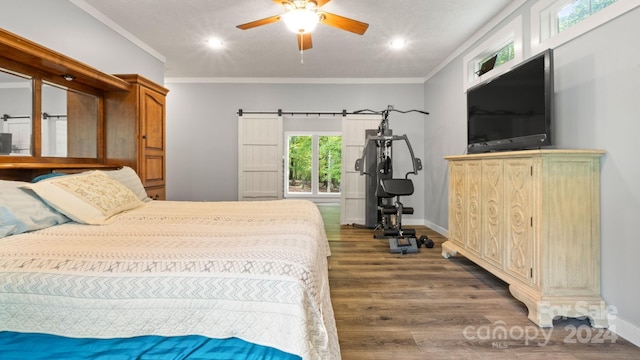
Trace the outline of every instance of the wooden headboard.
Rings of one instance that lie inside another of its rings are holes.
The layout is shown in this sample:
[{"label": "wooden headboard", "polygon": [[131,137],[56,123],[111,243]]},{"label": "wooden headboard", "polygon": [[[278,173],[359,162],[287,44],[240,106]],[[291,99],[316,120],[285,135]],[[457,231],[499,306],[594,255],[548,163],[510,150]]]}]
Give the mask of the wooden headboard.
[{"label": "wooden headboard", "polygon": [[0,180],[30,181],[37,176],[54,172],[69,173],[74,173],[92,170],[113,170],[121,168],[122,166],[101,164],[81,164],[59,163],[10,163],[4,162],[0,164]]},{"label": "wooden headboard", "polygon": [[[107,74],[71,58],[0,28],[0,68],[10,73],[22,74],[25,79],[31,79],[32,86],[30,147],[14,152],[0,154],[0,179],[29,181],[38,176],[53,172],[72,173],[95,169],[118,169],[124,166],[131,167],[139,176],[149,196],[155,199],[165,199],[165,147],[166,95],[169,90],[137,74]],[[64,152],[44,151],[43,138],[53,142],[47,137],[43,137],[43,123],[46,113],[43,109],[43,85],[50,83],[67,90],[67,114],[57,115],[67,119],[66,157],[50,155]],[[71,94],[78,92],[91,97],[85,99]],[[20,142],[29,143],[26,134]],[[0,118],[4,112],[0,108]]]},{"label": "wooden headboard", "polygon": [[[97,94],[102,94],[108,92],[121,92],[128,93],[132,87],[129,82],[116,76],[104,73],[85,64],[0,28],[0,67],[3,68],[33,75],[37,84],[41,84],[44,79],[50,82],[62,82],[67,86],[76,86],[81,90],[91,91]],[[98,155],[94,158],[67,158],[43,157],[39,138],[41,131],[38,124],[34,122],[32,134],[31,154],[27,156],[0,155],[0,179],[29,181],[37,176],[53,172],[61,172],[70,173],[96,169],[116,169],[121,167],[122,162],[115,160],[107,160],[104,152],[104,140],[103,129],[99,126],[104,126],[103,115],[99,114],[97,137]],[[39,93],[35,90],[33,103],[32,114],[38,114],[42,112],[42,101]],[[73,83],[61,80],[63,75],[73,78]],[[40,115],[34,115],[31,117],[39,119]],[[106,164],[110,162],[118,164]]]}]

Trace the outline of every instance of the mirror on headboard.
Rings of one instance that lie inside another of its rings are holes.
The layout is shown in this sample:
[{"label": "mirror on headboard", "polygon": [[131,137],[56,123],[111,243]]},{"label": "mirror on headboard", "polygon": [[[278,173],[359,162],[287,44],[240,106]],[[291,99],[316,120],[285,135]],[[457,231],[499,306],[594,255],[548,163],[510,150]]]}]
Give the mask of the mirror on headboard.
[{"label": "mirror on headboard", "polygon": [[60,85],[43,82],[42,89],[41,143],[42,149],[42,156],[49,157],[98,158],[98,108],[99,100],[97,96],[66,88]]},{"label": "mirror on headboard", "polygon": [[32,155],[32,137],[33,81],[32,77],[15,72],[6,69],[0,68],[0,155],[13,155],[28,156]]}]

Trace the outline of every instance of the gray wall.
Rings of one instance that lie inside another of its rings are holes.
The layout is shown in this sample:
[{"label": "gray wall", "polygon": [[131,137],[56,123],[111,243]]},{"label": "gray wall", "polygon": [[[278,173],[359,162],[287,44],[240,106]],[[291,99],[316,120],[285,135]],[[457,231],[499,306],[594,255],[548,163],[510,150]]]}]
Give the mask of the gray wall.
[{"label": "gray wall", "polygon": [[[579,37],[554,49],[555,74],[555,143],[557,148],[581,148],[604,149],[608,153],[601,161],[601,203],[602,293],[605,301],[617,311],[616,331],[631,335],[638,344],[640,323],[640,288],[636,279],[640,271],[640,263],[637,259],[640,249],[637,225],[640,218],[640,169],[638,162],[640,127],[639,115],[640,51],[636,37],[640,27],[640,7]],[[432,112],[431,121],[425,126],[426,158],[429,166],[435,170],[428,174],[425,185],[425,220],[440,228],[447,228],[448,195],[446,162],[442,160],[443,156],[464,153],[466,142],[466,99],[462,87],[462,63],[463,53],[436,75],[425,83],[425,107]],[[524,39],[529,37],[528,20],[530,7],[536,1],[529,1],[518,11],[524,18]]]},{"label": "gray wall", "polygon": [[[340,112],[344,109],[350,112],[362,109],[381,110],[392,104],[398,110],[423,109],[423,84],[399,84],[395,85],[377,84],[226,84],[222,83],[194,84],[168,83],[167,87],[171,90],[168,96],[167,115],[168,120],[167,129],[167,198],[174,200],[237,200],[237,110],[242,109],[246,111],[295,111]],[[391,127],[396,134],[407,133],[416,153],[421,155],[424,151],[423,130],[425,116],[415,113],[404,114],[392,113],[389,117]],[[420,200],[423,196],[424,187],[423,176],[415,177],[416,193],[406,201],[408,206],[415,206],[414,219],[423,219],[423,207]],[[323,121],[312,118],[308,121]]]}]

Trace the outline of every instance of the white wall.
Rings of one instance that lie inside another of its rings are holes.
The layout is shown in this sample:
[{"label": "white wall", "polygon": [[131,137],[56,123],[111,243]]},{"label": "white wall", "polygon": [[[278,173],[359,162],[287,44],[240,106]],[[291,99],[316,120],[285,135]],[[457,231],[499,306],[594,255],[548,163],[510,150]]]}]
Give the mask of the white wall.
[{"label": "white wall", "polygon": [[[640,263],[637,259],[640,249],[637,232],[637,222],[640,217],[640,168],[637,160],[640,149],[640,125],[638,108],[640,76],[640,50],[636,38],[640,28],[640,7],[554,49],[555,73],[555,143],[557,148],[585,148],[604,149],[608,153],[601,161],[601,200],[602,294],[606,302],[617,310],[617,317],[612,323],[616,332],[640,345],[640,288],[636,279],[640,271]],[[429,166],[437,170],[425,182],[425,213],[427,223],[432,222],[436,228],[447,229],[447,182],[446,163],[441,159],[444,155],[464,154],[466,142],[466,100],[462,87],[462,62],[465,52],[425,83],[425,108],[431,109],[433,122],[428,122],[425,128],[425,141],[431,151],[425,155]],[[516,12],[525,18],[525,41],[531,32],[528,28],[529,7],[537,1],[531,0]]]}]

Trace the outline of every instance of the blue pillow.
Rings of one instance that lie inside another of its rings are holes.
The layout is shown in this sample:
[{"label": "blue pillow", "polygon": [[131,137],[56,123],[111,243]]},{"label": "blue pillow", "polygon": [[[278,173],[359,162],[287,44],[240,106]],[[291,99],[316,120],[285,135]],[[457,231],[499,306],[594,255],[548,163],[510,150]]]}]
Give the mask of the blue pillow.
[{"label": "blue pillow", "polygon": [[53,172],[51,173],[49,173],[41,175],[36,177],[31,180],[32,183],[36,183],[40,181],[55,177],[67,175],[68,174],[63,173],[59,173]]},{"label": "blue pillow", "polygon": [[70,221],[70,219],[56,211],[39,198],[33,191],[20,188],[26,182],[0,180],[0,237],[3,237],[41,229]]}]

